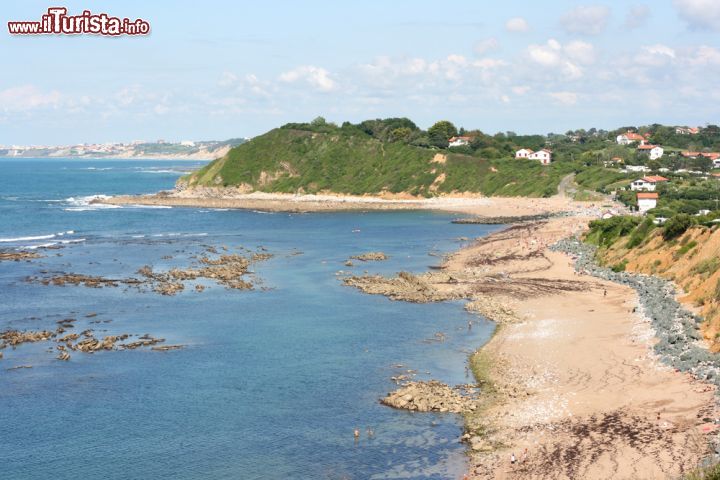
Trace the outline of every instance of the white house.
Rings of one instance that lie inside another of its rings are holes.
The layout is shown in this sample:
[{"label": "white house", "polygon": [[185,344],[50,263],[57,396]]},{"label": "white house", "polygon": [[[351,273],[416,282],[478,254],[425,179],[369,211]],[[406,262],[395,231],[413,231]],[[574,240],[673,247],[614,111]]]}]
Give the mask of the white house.
[{"label": "white house", "polygon": [[536,152],[531,153],[527,158],[533,160],[538,160],[543,165],[549,165],[552,161],[552,151],[545,149],[543,149]]},{"label": "white house", "polygon": [[676,127],[675,132],[676,134],[685,135],[695,135],[699,133],[699,127]]},{"label": "white house", "polygon": [[527,159],[530,155],[534,153],[532,150],[523,148],[524,149],[517,150],[515,154],[515,158],[518,159]]},{"label": "white house", "polygon": [[631,191],[655,191],[658,183],[665,182],[669,180],[665,177],[659,176],[646,176],[631,183]]},{"label": "white house", "polygon": [[720,158],[718,158],[713,160],[713,168],[720,168]]},{"label": "white house", "polygon": [[644,213],[651,209],[655,208],[659,197],[658,193],[654,192],[637,192],[637,198],[638,210],[640,213]]},{"label": "white house", "polygon": [[647,167],[643,165],[627,165],[625,168],[625,172],[636,172],[634,173],[641,172],[648,172],[650,171],[649,167]]},{"label": "white house", "polygon": [[643,144],[637,147],[638,152],[647,154],[651,160],[655,160],[661,158],[664,153],[664,149],[659,146]]},{"label": "white house", "polygon": [[451,137],[449,140],[449,147],[465,146],[469,145],[472,139],[471,137],[465,136],[458,136],[456,137]]},{"label": "white house", "polygon": [[621,145],[628,145],[632,143],[639,142],[641,143],[645,141],[645,139],[643,136],[633,132],[627,132],[624,134],[618,135],[616,138],[616,142]]}]

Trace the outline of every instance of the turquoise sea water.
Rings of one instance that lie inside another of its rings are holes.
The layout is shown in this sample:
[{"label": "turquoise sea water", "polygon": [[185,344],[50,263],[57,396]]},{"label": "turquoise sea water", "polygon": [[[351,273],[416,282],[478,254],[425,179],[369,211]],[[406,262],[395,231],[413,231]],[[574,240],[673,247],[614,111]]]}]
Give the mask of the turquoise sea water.
[{"label": "turquoise sea water", "polygon": [[[450,414],[415,414],[383,407],[377,400],[395,387],[389,377],[417,369],[419,378],[434,378],[451,383],[466,383],[467,354],[490,336],[492,325],[466,313],[459,302],[423,305],[394,302],[341,285],[337,271],[392,273],[402,270],[421,272],[440,261],[437,255],[460,247],[457,238],[482,236],[498,227],[450,224],[451,215],[423,212],[284,214],[190,208],[101,207],[89,205],[86,197],[99,194],[142,193],[171,188],[179,174],[200,165],[194,161],[0,160],[0,249],[35,248],[45,256],[31,262],[0,262],[0,329],[55,329],[58,318],[78,318],[74,332],[93,327],[99,336],[119,333],[150,334],[187,348],[168,352],[137,350],[72,355],[70,362],[59,362],[48,349],[56,344],[43,342],[5,349],[0,365],[0,474],[7,479],[146,478],[194,479],[199,478],[255,479],[266,478],[459,478],[463,472],[464,450],[459,441],[462,419]],[[131,276],[145,264],[159,270],[186,265],[209,247],[265,249],[275,257],[252,267],[260,286],[254,291],[227,290],[211,283],[202,294],[189,288],[172,298],[132,289],[43,286],[25,279],[47,272],[72,272],[117,278]],[[350,255],[379,250],[392,256],[387,262],[369,262],[349,269],[342,264]],[[438,331],[447,335],[444,343],[432,340]],[[363,432],[359,442],[352,439],[355,426]],[[370,439],[364,432],[369,426],[376,434]],[[30,364],[32,369],[7,369]]]}]

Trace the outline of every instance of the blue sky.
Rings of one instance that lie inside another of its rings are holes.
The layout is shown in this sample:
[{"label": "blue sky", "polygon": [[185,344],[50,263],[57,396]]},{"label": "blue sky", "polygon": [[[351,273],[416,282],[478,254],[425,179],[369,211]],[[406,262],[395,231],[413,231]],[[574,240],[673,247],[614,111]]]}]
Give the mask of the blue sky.
[{"label": "blue sky", "polygon": [[[424,128],[440,118],[491,133],[510,130],[520,133],[563,132],[570,128],[606,128],[653,123],[700,125],[720,122],[720,41],[720,2],[716,0],[605,1],[590,3],[570,1],[456,1],[451,4],[420,0],[367,1],[127,1],[43,2],[27,0],[3,2],[0,44],[0,144],[57,144],[158,139],[218,139],[256,135],[286,122],[309,120],[320,115],[337,122],[406,115]],[[38,20],[48,7],[62,5],[75,15],[86,9],[119,17],[142,18],[151,23],[152,33],[147,37],[41,36],[10,36],[4,28],[7,21]]]}]

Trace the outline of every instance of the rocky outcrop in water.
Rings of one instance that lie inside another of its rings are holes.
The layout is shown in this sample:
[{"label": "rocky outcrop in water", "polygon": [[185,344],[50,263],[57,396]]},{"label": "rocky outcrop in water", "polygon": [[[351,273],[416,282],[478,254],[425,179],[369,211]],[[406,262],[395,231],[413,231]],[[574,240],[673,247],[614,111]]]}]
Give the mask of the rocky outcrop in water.
[{"label": "rocky outcrop in water", "polygon": [[390,407],[421,412],[436,412],[463,413],[476,410],[477,404],[474,395],[476,390],[472,387],[466,386],[453,388],[440,382],[432,380],[424,382],[410,382],[395,391],[388,394],[385,398],[381,399],[381,403]]},{"label": "rocky outcrop in water", "polygon": [[464,296],[454,291],[441,292],[425,281],[423,277],[406,272],[400,272],[397,277],[385,277],[377,275],[355,276],[347,277],[343,279],[344,285],[353,286],[368,294],[378,294],[386,296],[394,300],[399,300],[417,303],[426,303],[463,298]]},{"label": "rocky outcrop in water", "polygon": [[43,256],[36,252],[24,251],[5,251],[0,253],[0,261],[28,261],[34,259],[40,258]]},{"label": "rocky outcrop in water", "polygon": [[[136,272],[141,278],[120,278],[116,279],[73,273],[65,273],[42,277],[29,277],[26,281],[55,286],[79,285],[92,288],[113,287],[125,286],[139,288],[145,287],[159,294],[170,296],[177,294],[185,289],[185,282],[196,281],[201,279],[210,280],[227,288],[242,290],[250,290],[254,288],[254,284],[245,279],[251,264],[269,259],[273,255],[268,253],[255,253],[248,258],[235,254],[224,254],[214,258],[203,256],[198,261],[199,265],[186,268],[172,268],[167,271],[156,271],[149,265],[144,266]],[[206,288],[197,283],[194,290],[201,292]]]},{"label": "rocky outcrop in water", "polygon": [[365,262],[368,261],[383,261],[389,258],[385,253],[381,252],[368,252],[362,254],[354,255],[349,258]]}]

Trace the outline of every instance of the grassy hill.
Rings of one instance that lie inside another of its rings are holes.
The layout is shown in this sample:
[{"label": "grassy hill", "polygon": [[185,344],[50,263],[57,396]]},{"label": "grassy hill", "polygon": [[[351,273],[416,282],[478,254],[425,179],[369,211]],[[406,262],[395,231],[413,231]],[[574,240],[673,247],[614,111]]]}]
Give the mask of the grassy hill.
[{"label": "grassy hill", "polygon": [[507,159],[488,159],[478,156],[417,146],[399,141],[381,140],[350,124],[339,127],[327,123],[316,128],[309,124],[291,124],[268,132],[232,149],[228,154],[180,180],[183,185],[214,187],[242,186],[249,191],[304,193],[330,192],[351,194],[404,193],[421,196],[430,196],[454,192],[478,192],[488,195],[513,196],[550,196],[556,193],[558,183],[562,177],[574,171],[573,164],[557,163],[545,167],[534,161]]}]

